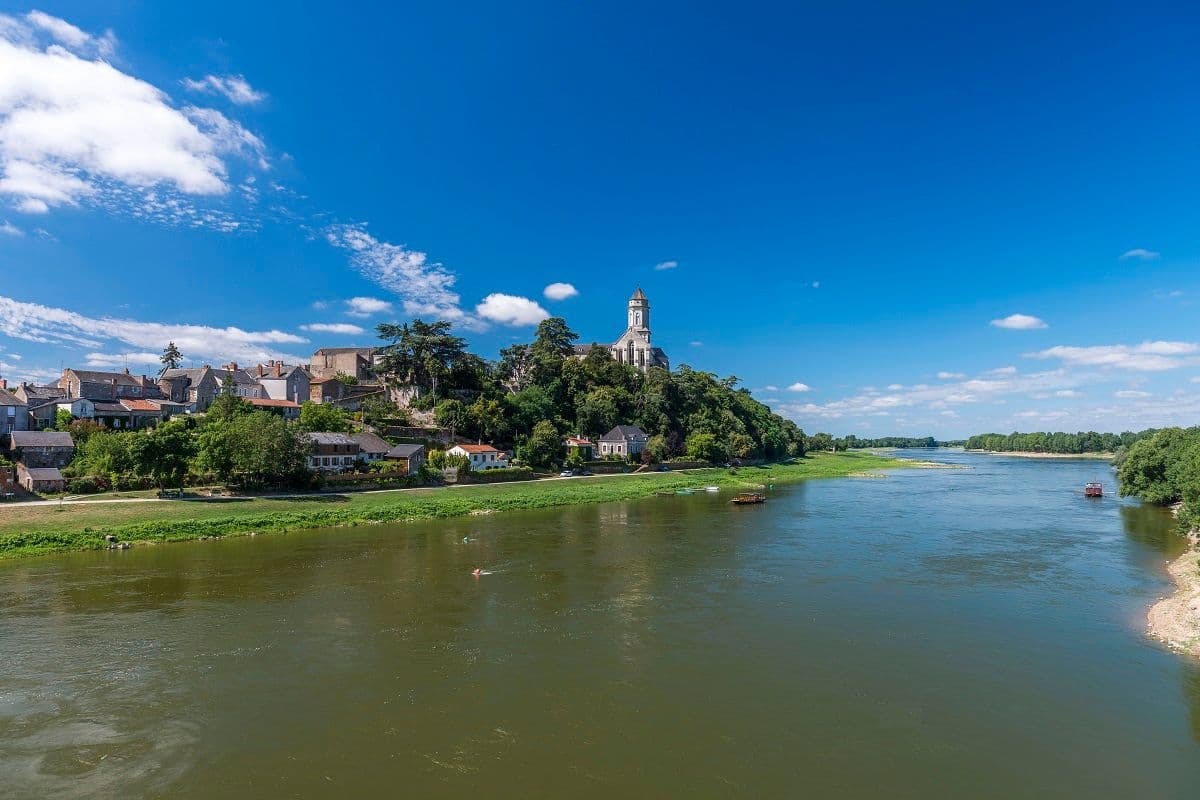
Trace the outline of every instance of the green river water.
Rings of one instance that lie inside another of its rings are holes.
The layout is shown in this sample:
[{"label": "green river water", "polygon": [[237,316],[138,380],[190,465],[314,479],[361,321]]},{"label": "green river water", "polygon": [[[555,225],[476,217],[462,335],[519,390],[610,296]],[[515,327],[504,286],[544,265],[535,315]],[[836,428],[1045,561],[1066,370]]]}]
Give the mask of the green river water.
[{"label": "green river water", "polygon": [[1184,547],[1165,512],[1116,499],[1086,500],[1080,490],[1088,479],[1114,483],[1107,464],[981,456],[952,451],[937,454],[972,470],[897,470],[884,479],[836,479],[777,489],[764,506],[734,508],[724,493],[433,522],[297,533],[0,562],[0,797],[20,798],[646,797],[1200,798],[1200,667],[1145,638],[1145,609],[1171,588],[1162,565]]}]

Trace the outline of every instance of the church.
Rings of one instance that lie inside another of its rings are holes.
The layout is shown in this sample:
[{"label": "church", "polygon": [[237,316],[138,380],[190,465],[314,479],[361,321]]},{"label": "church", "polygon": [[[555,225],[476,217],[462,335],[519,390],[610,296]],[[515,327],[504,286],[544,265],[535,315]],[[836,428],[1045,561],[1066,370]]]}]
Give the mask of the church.
[{"label": "church", "polygon": [[[670,369],[668,357],[661,348],[651,346],[650,305],[647,297],[639,286],[627,303],[627,328],[620,338],[611,345],[607,346],[613,358],[619,362],[633,366],[644,372],[650,367],[659,367],[666,370]],[[585,357],[595,347],[605,347],[605,345],[575,345],[574,354],[580,358]]]}]

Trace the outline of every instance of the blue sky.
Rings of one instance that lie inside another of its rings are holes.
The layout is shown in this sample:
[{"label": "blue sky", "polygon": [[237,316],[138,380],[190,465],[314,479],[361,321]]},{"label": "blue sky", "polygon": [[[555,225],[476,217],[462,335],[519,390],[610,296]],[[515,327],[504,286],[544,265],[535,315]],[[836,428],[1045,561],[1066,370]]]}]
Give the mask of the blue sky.
[{"label": "blue sky", "polygon": [[[0,363],[5,378],[47,381],[64,366],[128,365],[136,372],[173,337],[195,363],[305,358],[317,347],[371,343],[374,324],[419,314],[451,318],[484,356],[530,336],[539,317],[561,313],[587,341],[616,339],[624,324],[624,300],[640,284],[652,300],[655,340],[675,363],[731,375],[810,431],[957,436],[986,430],[1121,429],[1196,422],[1200,407],[1196,209],[1200,13],[1143,4],[826,4],[474,4],[364,5],[90,2],[0,6]],[[552,283],[571,284],[573,297],[547,297]]]}]

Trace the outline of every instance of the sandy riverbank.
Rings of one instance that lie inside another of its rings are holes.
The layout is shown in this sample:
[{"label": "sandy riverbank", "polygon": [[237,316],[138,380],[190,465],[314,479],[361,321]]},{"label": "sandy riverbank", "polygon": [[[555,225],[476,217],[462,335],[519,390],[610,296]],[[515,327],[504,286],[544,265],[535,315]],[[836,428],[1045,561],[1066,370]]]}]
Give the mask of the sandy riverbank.
[{"label": "sandy riverbank", "polygon": [[1028,451],[1001,451],[979,450],[966,450],[966,452],[1000,456],[1011,456],[1024,458],[1069,459],[1111,460],[1115,454],[1103,452],[1072,454],[1048,453]]},{"label": "sandy riverbank", "polygon": [[1173,595],[1159,600],[1148,612],[1148,633],[1175,649],[1200,659],[1200,532],[1193,531],[1189,536],[1192,547],[1168,566],[1168,571],[1176,584],[1177,590]]}]

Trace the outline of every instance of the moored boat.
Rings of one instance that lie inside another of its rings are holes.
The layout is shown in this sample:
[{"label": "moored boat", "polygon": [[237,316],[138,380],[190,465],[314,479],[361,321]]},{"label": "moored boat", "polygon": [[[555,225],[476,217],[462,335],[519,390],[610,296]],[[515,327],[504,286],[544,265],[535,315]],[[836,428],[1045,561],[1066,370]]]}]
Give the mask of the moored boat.
[{"label": "moored boat", "polygon": [[764,503],[766,500],[766,496],[760,493],[752,492],[750,493],[743,493],[739,494],[731,500],[732,503],[740,505],[746,505]]},{"label": "moored boat", "polygon": [[719,486],[705,486],[705,491],[709,493],[717,493],[721,490]]},{"label": "moored boat", "polygon": [[1086,497],[1103,497],[1103,484],[1098,482],[1090,482],[1085,486],[1084,493]]}]

